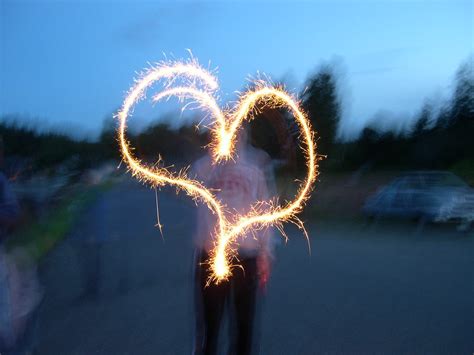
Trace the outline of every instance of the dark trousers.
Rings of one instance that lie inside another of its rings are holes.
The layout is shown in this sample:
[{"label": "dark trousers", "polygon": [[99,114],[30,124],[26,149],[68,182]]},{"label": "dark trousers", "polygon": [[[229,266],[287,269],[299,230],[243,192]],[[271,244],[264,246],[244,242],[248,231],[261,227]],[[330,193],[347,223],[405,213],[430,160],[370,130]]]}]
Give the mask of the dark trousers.
[{"label": "dark trousers", "polygon": [[253,341],[254,324],[257,296],[258,282],[256,257],[239,258],[239,264],[244,268],[237,267],[233,269],[231,279],[217,284],[212,283],[206,286],[210,272],[207,264],[203,265],[208,259],[207,252],[198,251],[195,260],[195,287],[196,325],[196,337],[194,347],[194,354],[212,355],[217,353],[218,340],[224,312],[227,308],[229,312],[230,328],[231,329],[229,354],[236,355],[242,355],[251,354]]}]

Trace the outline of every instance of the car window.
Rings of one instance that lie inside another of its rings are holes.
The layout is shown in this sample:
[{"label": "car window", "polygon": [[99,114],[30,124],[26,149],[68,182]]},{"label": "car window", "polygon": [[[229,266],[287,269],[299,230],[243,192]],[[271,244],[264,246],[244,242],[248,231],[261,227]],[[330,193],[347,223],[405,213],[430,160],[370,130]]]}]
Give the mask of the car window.
[{"label": "car window", "polygon": [[406,190],[417,189],[421,189],[422,185],[420,178],[417,176],[408,176],[410,177],[401,178],[398,187],[399,188],[399,192],[406,192]]},{"label": "car window", "polygon": [[467,185],[464,181],[455,175],[453,174],[431,174],[425,176],[425,180],[427,185],[434,186],[439,186],[460,187],[466,187]]}]

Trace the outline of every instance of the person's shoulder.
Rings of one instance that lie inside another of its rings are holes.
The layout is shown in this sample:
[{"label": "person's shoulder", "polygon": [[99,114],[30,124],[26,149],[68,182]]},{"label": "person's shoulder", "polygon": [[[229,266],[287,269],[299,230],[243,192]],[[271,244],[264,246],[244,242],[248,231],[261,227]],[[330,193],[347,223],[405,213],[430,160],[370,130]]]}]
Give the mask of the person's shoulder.
[{"label": "person's shoulder", "polygon": [[191,169],[194,174],[201,175],[212,166],[212,162],[211,158],[209,154],[207,154],[198,159],[192,164],[192,168]]},{"label": "person's shoulder", "polygon": [[271,163],[271,158],[269,154],[265,151],[261,149],[253,147],[252,148],[252,152],[257,164],[264,166]]}]

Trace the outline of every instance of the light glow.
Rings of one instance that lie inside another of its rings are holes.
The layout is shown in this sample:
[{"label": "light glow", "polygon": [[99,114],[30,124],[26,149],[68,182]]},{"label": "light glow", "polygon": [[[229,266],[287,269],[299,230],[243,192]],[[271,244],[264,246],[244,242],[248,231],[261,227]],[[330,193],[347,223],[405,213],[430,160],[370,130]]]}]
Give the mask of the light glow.
[{"label": "light glow", "polygon": [[[271,226],[277,227],[286,238],[282,228],[283,222],[292,222],[301,228],[308,239],[307,234],[302,223],[296,215],[301,212],[310,195],[318,173],[317,168],[316,144],[309,120],[297,100],[280,87],[276,87],[265,80],[255,80],[251,89],[241,95],[234,109],[221,110],[215,99],[215,92],[219,86],[216,77],[209,71],[201,67],[195,59],[187,62],[163,62],[147,71],[129,91],[117,116],[119,121],[118,138],[123,159],[133,175],[155,187],[169,185],[183,191],[196,200],[205,204],[216,216],[218,221],[215,232],[214,248],[210,254],[209,266],[212,272],[209,280],[218,283],[230,277],[236,254],[236,239],[241,235]],[[297,194],[293,200],[280,205],[270,201],[260,201],[251,206],[250,212],[244,215],[229,215],[225,205],[207,188],[200,182],[187,176],[186,169],[176,173],[162,166],[147,166],[132,154],[130,145],[126,137],[126,124],[134,105],[144,97],[148,88],[159,80],[164,81],[164,90],[151,98],[155,102],[175,96],[182,100],[191,100],[212,117],[211,130],[212,142],[209,147],[214,164],[233,158],[235,141],[239,127],[246,121],[251,121],[259,110],[266,108],[286,108],[292,113],[300,129],[300,137],[307,167],[306,177],[301,181]]]}]

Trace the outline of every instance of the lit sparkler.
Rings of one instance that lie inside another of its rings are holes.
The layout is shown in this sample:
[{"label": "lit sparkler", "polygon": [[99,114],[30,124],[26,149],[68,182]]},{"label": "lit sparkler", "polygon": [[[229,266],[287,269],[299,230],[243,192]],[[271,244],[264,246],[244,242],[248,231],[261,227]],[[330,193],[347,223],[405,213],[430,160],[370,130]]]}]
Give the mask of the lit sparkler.
[{"label": "lit sparkler", "polygon": [[[215,234],[215,246],[208,261],[212,272],[211,280],[217,283],[228,278],[231,274],[232,262],[236,251],[232,246],[240,235],[274,225],[282,232],[282,222],[292,222],[299,226],[308,238],[301,221],[297,218],[309,196],[318,173],[317,168],[316,145],[310,123],[298,101],[280,87],[276,87],[263,80],[256,80],[253,88],[242,94],[234,109],[222,111],[215,100],[215,92],[218,87],[216,76],[202,67],[193,59],[188,62],[175,62],[161,63],[146,72],[129,91],[118,114],[119,123],[118,136],[122,155],[132,174],[142,180],[155,186],[170,185],[185,192],[194,199],[204,203],[217,217],[217,224]],[[253,119],[257,110],[263,108],[287,108],[293,115],[300,129],[307,169],[307,173],[299,188],[295,198],[280,207],[269,201],[262,201],[255,203],[246,215],[233,215],[230,219],[224,212],[226,206],[207,188],[201,183],[187,176],[185,171],[173,172],[163,166],[147,166],[133,155],[126,137],[126,122],[134,105],[145,96],[147,89],[159,80],[164,81],[164,89],[152,98],[154,102],[174,96],[182,100],[193,100],[214,119],[210,126],[212,134],[212,142],[210,146],[214,163],[232,158],[237,131],[244,121]]]}]

